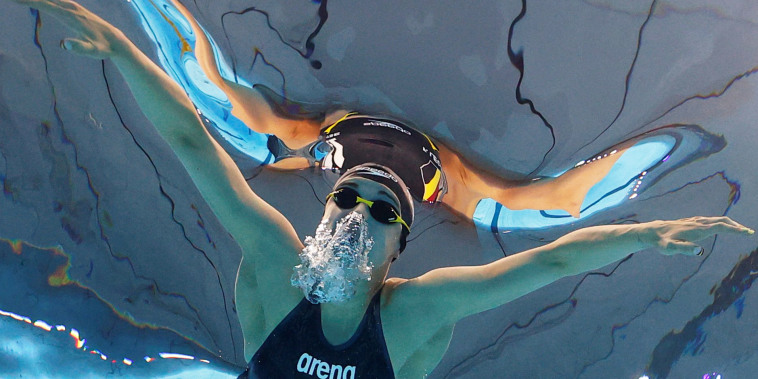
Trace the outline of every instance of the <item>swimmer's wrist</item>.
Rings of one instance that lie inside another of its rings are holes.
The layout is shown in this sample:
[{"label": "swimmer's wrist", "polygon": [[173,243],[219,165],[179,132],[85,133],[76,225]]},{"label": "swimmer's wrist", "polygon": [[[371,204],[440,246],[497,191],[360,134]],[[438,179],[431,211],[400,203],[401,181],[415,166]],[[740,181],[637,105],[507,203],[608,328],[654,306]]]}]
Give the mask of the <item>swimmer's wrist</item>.
[{"label": "swimmer's wrist", "polygon": [[114,60],[123,59],[127,59],[135,57],[137,48],[125,35],[121,30],[114,28],[113,35],[108,38],[110,46],[111,53],[110,58]]},{"label": "swimmer's wrist", "polygon": [[651,232],[653,232],[653,228],[651,228],[653,222],[646,222],[634,225],[630,225],[630,233],[634,235],[637,246],[637,251],[643,250],[656,246],[653,242],[654,238],[651,238]]}]

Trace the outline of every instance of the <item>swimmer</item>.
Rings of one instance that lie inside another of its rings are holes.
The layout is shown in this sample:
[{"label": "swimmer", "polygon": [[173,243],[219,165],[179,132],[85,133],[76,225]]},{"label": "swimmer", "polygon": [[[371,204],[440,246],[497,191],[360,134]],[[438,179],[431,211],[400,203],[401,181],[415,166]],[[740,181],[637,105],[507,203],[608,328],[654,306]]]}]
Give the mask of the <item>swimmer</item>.
[{"label": "swimmer", "polygon": [[[576,218],[580,217],[581,206],[591,188],[605,177],[632,144],[624,143],[615,147],[618,153],[568,171],[556,178],[544,177],[537,180],[508,180],[477,167],[446,145],[427,136],[393,117],[340,110],[292,113],[285,109],[301,108],[262,85],[257,84],[250,88],[225,79],[219,73],[215,55],[207,36],[190,12],[178,0],[171,1],[189,22],[196,37],[194,54],[207,78],[225,92],[232,105],[232,113],[254,131],[275,136],[268,144],[278,160],[270,167],[284,169],[301,169],[318,164],[325,168],[346,170],[360,163],[375,162],[378,156],[385,155],[385,160],[381,163],[393,169],[412,189],[411,194],[420,202],[440,202],[471,220],[481,199],[491,198],[511,210],[563,210]],[[402,159],[396,159],[399,151],[405,152]]]},{"label": "swimmer", "polygon": [[439,268],[414,279],[387,278],[389,269],[404,247],[406,238],[413,225],[413,199],[403,179],[389,167],[376,164],[359,165],[345,172],[327,197],[323,216],[314,236],[301,242],[287,219],[253,192],[230,157],[208,133],[185,93],[120,31],[75,2],[67,0],[11,0],[55,16],[78,35],[63,41],[61,47],[78,54],[112,61],[123,74],[139,106],[183,164],[191,178],[223,226],[239,244],[243,253],[236,284],[236,306],[244,337],[245,356],[249,363],[243,378],[339,377],[344,378],[419,378],[431,373],[446,351],[456,323],[464,317],[505,304],[561,278],[597,269],[643,249],[656,248],[663,254],[702,255],[703,249],[695,242],[717,234],[753,234],[752,230],[726,217],[701,217],[627,225],[594,226],[574,231],[546,245],[512,255],[483,266]]}]

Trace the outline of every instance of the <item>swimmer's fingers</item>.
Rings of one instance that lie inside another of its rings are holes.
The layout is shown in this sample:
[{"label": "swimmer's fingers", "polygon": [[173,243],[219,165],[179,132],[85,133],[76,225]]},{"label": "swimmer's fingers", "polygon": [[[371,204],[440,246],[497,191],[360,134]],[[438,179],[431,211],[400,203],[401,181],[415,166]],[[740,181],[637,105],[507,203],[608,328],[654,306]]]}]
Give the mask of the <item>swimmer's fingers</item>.
[{"label": "swimmer's fingers", "polygon": [[682,223],[682,228],[673,232],[677,232],[679,237],[695,241],[709,237],[715,234],[733,233],[754,234],[753,230],[725,216],[721,217],[696,217],[680,220],[676,220]]},{"label": "swimmer's fingers", "polygon": [[722,223],[732,227],[737,231],[745,231],[750,233],[748,234],[752,234],[751,229],[737,222],[726,216],[719,217],[712,217],[706,218],[701,222],[709,224],[717,224]]},{"label": "swimmer's fingers", "polygon": [[123,38],[123,34],[116,28],[98,16],[76,2],[68,0],[11,0],[17,3],[26,5],[39,10],[54,17],[78,34],[77,38],[64,39],[61,43],[61,47],[79,54],[99,58],[105,58],[114,54],[115,48]]},{"label": "swimmer's fingers", "polygon": [[754,231],[726,217],[693,217],[671,221],[655,221],[641,225],[642,231],[639,236],[642,242],[646,242],[657,248],[663,253],[669,255],[676,254],[701,255],[703,250],[696,242],[710,237],[717,234],[753,234]]}]

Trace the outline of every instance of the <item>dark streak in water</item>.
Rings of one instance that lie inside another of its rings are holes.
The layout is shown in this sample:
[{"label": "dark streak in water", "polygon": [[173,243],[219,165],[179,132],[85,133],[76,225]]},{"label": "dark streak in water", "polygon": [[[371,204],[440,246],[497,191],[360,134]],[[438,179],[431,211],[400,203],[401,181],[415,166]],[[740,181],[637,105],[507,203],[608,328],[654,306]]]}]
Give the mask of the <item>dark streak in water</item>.
[{"label": "dark streak in water", "polygon": [[520,330],[529,328],[542,314],[565,305],[570,305],[569,309],[559,317],[552,320],[539,329],[547,329],[569,318],[577,306],[577,300],[573,298],[585,280],[592,276],[598,276],[609,277],[615,273],[621,265],[631,259],[632,255],[630,255],[618,262],[616,264],[610,272],[594,272],[585,274],[579,282],[574,287],[566,299],[560,302],[552,304],[535,313],[525,324],[520,324],[516,322],[510,324],[500,333],[492,343],[481,348],[467,357],[463,358],[444,375],[444,378],[455,378],[461,376],[455,371],[465,372],[470,365],[478,364],[481,360],[481,356],[485,359],[493,359],[502,356],[503,351],[508,342],[520,336],[505,336],[513,328]]},{"label": "dark streak in water", "polygon": [[206,237],[208,243],[212,245],[214,249],[217,248],[217,247],[211,236],[205,226],[205,222],[199,210],[195,204],[191,204],[191,209],[195,212],[197,219],[197,224],[203,231]]},{"label": "dark streak in water", "polygon": [[[320,4],[318,12],[319,18],[319,23],[316,29],[309,36],[306,41],[307,54],[304,58],[309,58],[313,53],[315,46],[312,40],[313,40],[320,31],[325,23],[328,17],[327,6],[327,0],[321,0],[317,2],[321,3]],[[316,69],[320,69],[323,64],[319,61],[315,60],[311,60],[311,66]]]},{"label": "dark streak in water", "polygon": [[723,215],[727,215],[732,206],[736,204],[739,200],[741,196],[741,187],[739,182],[728,179],[724,171],[719,171],[715,173],[699,180],[687,183],[677,188],[671,190],[659,195],[649,197],[648,200],[650,199],[659,198],[678,191],[686,187],[704,182],[717,176],[721,177],[727,184],[730,188],[730,193],[727,207]]},{"label": "dark streak in water", "polygon": [[750,76],[758,71],[758,65],[749,70],[738,75],[733,78],[721,89],[710,93],[711,94],[703,95],[699,94],[687,97],[658,116],[640,127],[631,131],[633,132],[643,128],[659,120],[680,107],[692,100],[698,99],[703,100],[718,98],[725,94],[732,86],[732,85],[741,80]]},{"label": "dark streak in water", "polygon": [[[651,301],[638,313],[622,324],[614,325],[611,334],[611,346],[606,355],[595,361],[584,365],[578,376],[580,376],[590,367],[610,357],[614,350],[616,341],[614,337],[616,331],[626,327],[643,315],[655,304],[668,304],[680,290],[684,284],[694,277],[711,257],[710,253],[707,253],[705,258],[699,263],[697,267],[692,273],[681,279],[680,283],[673,290],[671,294],[668,298],[663,298],[657,297]],[[725,210],[721,215],[727,215],[732,205],[736,203],[739,198],[739,184],[728,180],[723,174],[719,172],[697,181],[690,183],[668,192],[666,194],[674,193],[691,185],[704,182],[719,175],[732,189],[729,198],[729,202]],[[718,235],[707,250],[712,252],[715,248],[718,237]],[[664,196],[664,195],[654,196],[647,199],[647,200]]]},{"label": "dark streak in water", "polygon": [[581,150],[594,142],[602,135],[611,128],[620,117],[625,107],[628,95],[632,75],[638,59],[641,48],[642,36],[655,11],[657,0],[653,0],[649,9],[649,11],[645,20],[638,31],[637,44],[634,57],[627,73],[625,80],[625,88],[621,106],[613,120],[597,135],[591,140],[582,146]]},{"label": "dark streak in water", "polygon": [[0,148],[0,157],[2,157],[4,168],[0,174],[0,187],[2,187],[2,191],[5,196],[11,197],[12,200],[15,195],[7,179],[8,165],[8,161],[6,156],[4,152]]},{"label": "dark streak in water", "polygon": [[456,224],[455,222],[448,220],[442,220],[424,229],[417,232],[415,236],[415,237],[407,239],[407,243],[411,243],[412,242],[423,235],[423,234],[432,229],[436,227],[447,223]]},{"label": "dark streak in water", "polygon": [[754,249],[747,257],[742,258],[722,281],[711,289],[710,293],[714,295],[714,300],[700,314],[689,321],[681,331],[672,331],[661,340],[654,350],[650,362],[645,371],[651,378],[666,378],[669,374],[672,367],[681,356],[688,353],[694,356],[700,353],[707,337],[703,327],[710,319],[720,314],[741,301],[745,292],[750,288],[758,276],[758,249]]},{"label": "dark streak in water", "polygon": [[[278,73],[282,80],[281,90],[281,94],[277,94],[274,90],[263,84],[257,83],[253,85],[253,89],[257,90],[271,108],[279,117],[287,119],[302,119],[314,116],[304,109],[302,104],[292,101],[288,98],[286,90],[287,86],[286,77],[283,71],[267,60],[260,49],[254,48],[254,57],[249,70],[251,72],[259,58],[266,66],[273,68]],[[235,80],[237,75],[235,71]]]},{"label": "dark streak in water", "polygon": [[[613,325],[610,336],[611,346],[606,355],[594,361],[584,365],[577,376],[582,376],[586,370],[596,364],[605,360],[611,356],[615,349],[616,341],[614,337],[617,331],[623,329],[642,316],[655,304],[669,304],[682,287],[696,274],[698,273],[705,263],[710,257],[710,253],[706,258],[702,260],[695,270],[692,273],[681,279],[680,283],[673,290],[668,298],[662,298],[657,296],[652,300],[639,312],[633,316],[626,322],[619,324]],[[715,247],[716,241],[715,239],[708,250],[712,252]]]},{"label": "dark streak in water", "polygon": [[[182,299],[185,303],[196,315],[200,321],[199,311],[191,305],[184,296],[160,291],[155,280],[138,276],[132,263],[128,258],[120,256],[114,252],[100,219],[101,215],[100,204],[100,195],[95,188],[91,177],[87,169],[80,163],[78,151],[75,144],[71,141],[66,132],[64,123],[60,115],[58,108],[58,102],[56,92],[56,88],[50,77],[49,64],[43,48],[39,40],[39,36],[42,25],[42,21],[38,11],[32,9],[32,14],[35,18],[34,42],[37,47],[43,60],[47,79],[52,93],[53,109],[57,124],[60,128],[62,142],[71,146],[74,156],[74,161],[78,170],[84,173],[87,179],[88,187],[90,191],[95,199],[95,212],[97,216],[101,239],[106,245],[111,256],[118,261],[124,261],[128,263],[135,276],[144,280],[153,282],[153,287],[160,293],[167,296]],[[218,345],[215,341],[214,344]]]},{"label": "dark streak in water", "polygon": [[259,58],[260,58],[263,63],[267,66],[273,68],[279,74],[282,79],[282,88],[286,87],[286,78],[283,71],[282,71],[277,67],[271,63],[267,60],[262,52],[258,48],[254,48],[254,57],[251,63],[249,70],[252,71],[252,70]]},{"label": "dark streak in water", "polygon": [[498,244],[498,245],[502,252],[504,257],[507,257],[508,255],[505,242],[503,241],[501,233],[497,232],[499,233],[493,233],[495,240]]},{"label": "dark streak in water", "polygon": [[267,26],[276,33],[280,41],[298,53],[302,57],[309,60],[311,66],[315,69],[320,69],[323,64],[319,61],[310,59],[315,50],[315,46],[313,40],[321,30],[328,18],[327,5],[327,0],[316,1],[320,4],[318,9],[319,22],[314,31],[307,37],[305,45],[305,52],[304,52],[285,40],[281,33],[271,24],[270,16],[266,11],[258,9],[254,6],[246,8],[240,11],[229,11],[222,14],[221,19],[224,32],[228,42],[229,38],[224,21],[225,17],[230,14],[243,15],[249,12],[255,12],[261,14],[266,18]]},{"label": "dark streak in water", "polygon": [[[504,336],[510,328],[522,329],[527,328],[539,315],[568,303],[572,302],[572,310],[576,305],[576,301],[572,298],[586,278],[592,275],[602,275],[609,278],[624,262],[630,259],[631,255],[618,263],[610,273],[587,273],[575,287],[567,299],[542,309],[524,325],[514,324],[508,325],[493,343],[480,349],[476,352],[463,359],[456,365],[452,367],[445,377],[455,377],[455,370],[462,370],[480,360],[475,358],[482,354],[487,359],[493,359],[502,355],[502,353],[509,341],[515,339],[516,336],[508,337]],[[643,315],[655,304],[661,303],[666,304],[670,302],[684,285],[697,273],[712,256],[708,253],[692,273],[684,277],[667,298],[657,297],[648,303],[640,312],[624,323],[613,326],[610,338],[611,346],[606,355],[595,361],[585,364],[577,376],[581,376],[589,367],[610,357],[615,348],[615,340],[614,336],[617,330],[621,330]],[[718,172],[703,179],[686,185],[668,192],[669,193],[675,192],[695,183],[700,183],[717,176],[722,178],[731,188],[727,206],[722,215],[727,214],[732,205],[736,204],[740,197],[740,187],[738,183],[728,179],[723,172]],[[707,251],[713,251],[718,240],[716,237]],[[758,271],[758,256],[754,261],[754,270]],[[570,312],[558,319],[562,320],[569,316]],[[754,250],[753,255],[758,255]]]},{"label": "dark streak in water", "polygon": [[517,68],[520,73],[518,82],[516,88],[516,99],[519,104],[527,104],[533,114],[537,115],[541,119],[543,123],[550,131],[552,138],[552,142],[551,146],[545,154],[541,162],[532,172],[528,174],[530,176],[539,171],[544,165],[550,152],[555,148],[556,140],[554,128],[536,108],[532,100],[523,97],[521,93],[521,85],[523,81],[525,68],[524,67],[523,47],[516,52],[514,52],[512,45],[513,36],[516,24],[525,16],[527,8],[526,0],[522,0],[522,9],[518,16],[514,19],[509,28],[508,41],[507,45],[509,58],[513,66]]},{"label": "dark streak in water", "polygon": [[[175,202],[165,190],[161,179],[162,177],[157,168],[152,158],[136,138],[133,133],[124,121],[118,106],[113,98],[108,78],[105,69],[105,62],[103,61],[101,66],[103,77],[110,101],[123,127],[131,137],[134,143],[146,157],[150,163],[158,180],[159,188],[161,195],[168,200],[171,206],[171,217],[175,224],[179,225],[185,239],[194,249],[202,254],[213,269],[216,275],[224,304],[224,308],[230,328],[229,329],[235,357],[237,355],[236,346],[234,339],[232,323],[228,310],[225,291],[218,269],[213,261],[204,250],[197,246],[188,236],[185,226],[177,219],[175,214],[176,208]],[[135,270],[128,258],[124,257],[129,263],[135,276],[142,279],[152,281],[156,289],[161,293],[156,280],[137,275]],[[194,308],[184,296],[176,295],[183,299],[190,308],[194,310],[198,320],[202,320],[197,309]],[[213,341],[217,348],[221,348],[213,336],[208,327],[204,325],[206,330]],[[197,222],[202,225],[202,218]]]},{"label": "dark streak in water", "polygon": [[[34,43],[37,47],[44,64],[45,69],[46,79],[50,88],[54,115],[56,122],[60,129],[60,136],[61,142],[65,145],[71,145],[77,170],[83,172],[87,180],[87,184],[90,191],[95,199],[96,211],[99,218],[99,213],[100,195],[94,187],[92,180],[88,171],[79,161],[79,155],[75,145],[70,139],[66,133],[65,126],[58,108],[57,90],[50,77],[49,63],[40,41],[40,33],[43,25],[40,12],[32,8],[31,14],[35,18],[34,35]],[[72,240],[78,244],[82,242],[82,237],[71,219],[66,216],[62,216],[61,221],[61,226],[67,233]],[[51,150],[54,150],[50,134],[52,130],[52,126],[47,122],[42,122],[43,135],[48,141]],[[68,208],[66,213],[69,214],[73,212],[71,205],[65,208],[63,203],[57,201],[53,204],[61,210]]]},{"label": "dark streak in water", "polygon": [[305,177],[301,175],[299,175],[295,172],[285,172],[285,174],[286,174],[300,178],[308,184],[315,199],[315,200],[323,205],[325,205],[325,201],[321,199],[319,195],[316,192],[314,185]]}]

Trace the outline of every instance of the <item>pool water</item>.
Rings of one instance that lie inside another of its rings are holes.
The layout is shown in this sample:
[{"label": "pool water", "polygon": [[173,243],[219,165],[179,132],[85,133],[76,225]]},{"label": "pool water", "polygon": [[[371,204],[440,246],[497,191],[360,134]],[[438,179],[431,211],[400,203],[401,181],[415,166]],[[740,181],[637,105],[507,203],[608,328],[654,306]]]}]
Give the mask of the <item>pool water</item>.
[{"label": "pool water", "polygon": [[[560,210],[510,210],[491,199],[481,200],[471,221],[439,206],[419,206],[406,253],[393,265],[392,276],[413,277],[442,266],[483,264],[553,240],[584,226],[725,214],[750,227],[757,227],[755,152],[758,87],[758,5],[742,0],[712,4],[696,1],[484,1],[462,7],[459,2],[361,3],[334,1],[184,2],[211,40],[221,76],[244,87],[265,86],[278,96],[309,107],[335,107],[399,115],[479,166],[508,179],[545,180],[628,149],[605,178],[590,189],[577,219]],[[180,163],[140,112],[114,65],[75,56],[58,48],[59,40],[71,35],[55,19],[7,1],[0,4],[0,182],[0,377],[234,377],[244,369],[243,339],[234,304],[234,283],[241,252],[197,192]],[[758,264],[755,239],[724,236],[702,242],[707,254],[700,258],[641,253],[594,272],[567,278],[513,302],[459,322],[447,353],[429,378],[533,377],[750,378],[758,367],[758,344],[748,331],[758,327],[758,304],[751,289]],[[261,168],[275,160],[266,135],[252,131],[233,114],[229,98],[205,76],[194,54],[194,30],[170,0],[97,1],[81,2],[121,29],[185,89],[211,133],[233,157],[257,194],[283,212],[302,238],[316,230],[328,184],[316,169],[285,173]]]}]

